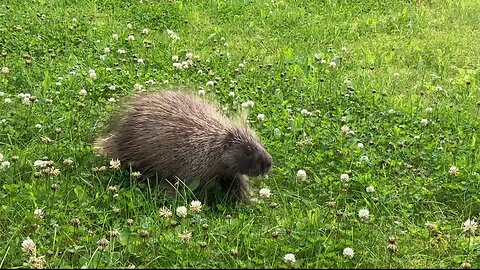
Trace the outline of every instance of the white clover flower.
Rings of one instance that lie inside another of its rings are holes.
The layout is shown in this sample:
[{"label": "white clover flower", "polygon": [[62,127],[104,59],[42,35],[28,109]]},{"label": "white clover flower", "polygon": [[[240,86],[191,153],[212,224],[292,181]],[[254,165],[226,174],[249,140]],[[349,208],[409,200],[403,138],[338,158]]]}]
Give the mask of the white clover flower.
[{"label": "white clover flower", "polygon": [[37,219],[43,219],[44,215],[44,213],[43,209],[36,209],[34,210],[34,214],[36,218]]},{"label": "white clover flower", "polygon": [[287,253],[289,254],[285,254],[284,259],[285,262],[290,263],[294,263],[296,260],[295,255],[291,253]]},{"label": "white clover flower", "polygon": [[417,140],[420,139],[420,135],[415,135],[413,138]]},{"label": "white clover flower", "polygon": [[140,84],[136,83],[134,86],[134,90],[137,91],[141,91],[143,88],[144,87]]},{"label": "white clover flower", "polygon": [[112,39],[114,40],[118,40],[119,36],[119,35],[115,33],[113,34],[112,35]]},{"label": "white clover flower", "polygon": [[208,81],[206,84],[206,86],[214,86],[214,81]]},{"label": "white clover flower", "polygon": [[372,186],[368,186],[366,189],[366,192],[371,193],[373,193],[375,190],[376,189]]},{"label": "white clover flower", "polygon": [[302,169],[301,169],[297,171],[297,176],[296,174],[297,179],[298,179],[302,181],[306,180],[307,176],[306,171]]},{"label": "white clover flower", "polygon": [[306,109],[302,109],[300,113],[304,116],[308,115],[311,113]]},{"label": "white clover flower", "polygon": [[163,206],[160,210],[159,208],[159,215],[164,218],[168,218],[172,217],[173,214],[167,207]]},{"label": "white clover flower", "polygon": [[37,129],[41,129],[42,127],[42,125],[41,124],[36,124],[35,126]]},{"label": "white clover flower", "polygon": [[478,225],[476,221],[474,220],[467,219],[463,224],[463,231],[466,233],[475,234],[475,232],[477,228]]},{"label": "white clover flower", "polygon": [[6,74],[8,74],[10,71],[11,70],[7,67],[2,67],[1,69],[1,73]]},{"label": "white clover flower", "polygon": [[242,107],[248,108],[252,108],[254,106],[254,102],[250,100],[247,101],[243,103],[242,102]]},{"label": "white clover flower", "polygon": [[134,35],[128,35],[127,40],[130,41],[134,41],[135,39]]},{"label": "white clover flower", "polygon": [[56,82],[55,85],[57,86],[61,86],[63,84],[60,82]]},{"label": "white clover flower", "polygon": [[177,69],[182,69],[183,68],[182,63],[176,62],[172,64],[174,68],[175,67]]},{"label": "white clover flower", "polygon": [[53,168],[53,167],[51,168],[47,171],[50,175],[57,176],[60,174],[60,170],[57,168]]},{"label": "white clover flower", "polygon": [[179,237],[182,241],[187,242],[191,240],[192,236],[192,232],[184,231],[183,233],[179,234]]},{"label": "white clover flower", "polygon": [[263,121],[265,120],[265,115],[263,114],[258,114],[257,117],[258,120]]},{"label": "white clover flower", "polygon": [[141,172],[137,171],[133,172],[132,171],[131,176],[136,179],[137,179],[141,177],[142,176]]},{"label": "white clover flower", "polygon": [[45,256],[40,256],[38,257],[34,255],[34,256],[29,257],[29,261],[28,262],[30,265],[32,269],[44,269],[45,260]]},{"label": "white clover flower", "polygon": [[421,123],[424,127],[425,126],[428,124],[428,119],[421,119]]},{"label": "white clover flower", "polygon": [[425,109],[425,112],[430,113],[432,113],[433,109],[434,108],[429,107]]},{"label": "white clover flower", "polygon": [[133,27],[134,26],[130,23],[127,23],[127,27],[128,29],[132,29]]},{"label": "white clover flower", "polygon": [[190,209],[195,212],[201,212],[202,210],[202,203],[200,202],[201,201],[196,200],[192,201],[190,205]]},{"label": "white clover flower", "polygon": [[368,219],[370,214],[368,209],[363,209],[359,210],[358,214],[359,218],[364,219]]},{"label": "white clover flower", "polygon": [[28,238],[23,241],[21,245],[22,247],[22,251],[26,253],[28,253],[34,255],[36,254],[36,245],[33,240],[28,237]]},{"label": "white clover flower", "polygon": [[116,51],[120,54],[125,54],[126,52],[126,50],[121,48]]},{"label": "white clover flower", "polygon": [[329,63],[329,67],[334,68],[336,68],[337,64],[336,63],[332,61],[332,62]]},{"label": "white clover flower", "polygon": [[363,149],[364,148],[364,144],[362,143],[358,143],[357,146],[357,148]]},{"label": "white clover flower", "polygon": [[68,166],[71,166],[73,163],[74,162],[73,159],[69,158],[65,159],[64,159],[63,163]]},{"label": "white clover flower", "polygon": [[239,63],[238,66],[240,68],[244,68],[244,64],[243,63]]},{"label": "white clover flower", "polygon": [[327,61],[325,59],[321,59],[320,62],[322,64],[326,64]]},{"label": "white clover flower", "polygon": [[176,212],[177,216],[181,217],[183,218],[187,216],[187,208],[184,206],[179,206],[181,207],[177,207]]},{"label": "white clover flower", "polygon": [[142,34],[147,35],[149,33],[149,29],[148,28],[144,28],[142,31]]},{"label": "white clover flower", "polygon": [[343,125],[341,128],[341,130],[345,135],[349,134],[350,130],[350,129],[347,125]]},{"label": "white clover flower", "polygon": [[181,62],[182,68],[187,69],[189,67],[190,63],[189,61],[183,61]]},{"label": "white clover flower", "polygon": [[449,171],[450,175],[455,176],[457,176],[459,174],[458,169],[456,166],[451,166],[449,169]]},{"label": "white clover flower", "polygon": [[22,101],[22,105],[23,104],[28,106],[31,105],[31,101],[29,97],[24,97]]},{"label": "white clover flower", "polygon": [[79,95],[84,96],[88,95],[87,94],[87,91],[85,89],[81,89],[79,92]]},{"label": "white clover flower", "polygon": [[393,74],[394,77],[399,77],[400,75],[400,73],[396,72],[394,73]]},{"label": "white clover flower", "polygon": [[108,99],[108,102],[113,103],[117,102],[116,101],[116,99],[112,97]]},{"label": "white clover flower", "polygon": [[230,93],[229,91],[229,96],[231,97],[235,97],[235,92],[231,91]]},{"label": "white clover flower", "polygon": [[98,79],[97,78],[96,72],[94,70],[90,70],[89,73],[89,77],[94,80]]},{"label": "white clover flower", "polygon": [[259,190],[259,193],[260,197],[270,198],[271,194],[271,193],[270,189],[266,188],[263,188]]},{"label": "white clover flower", "polygon": [[344,247],[343,254],[344,256],[348,258],[353,258],[355,253],[354,254],[354,250],[352,248],[348,247],[346,247],[345,249]]},{"label": "white clover flower", "polygon": [[191,53],[186,53],[186,58],[188,59],[192,59],[193,58],[193,54]]},{"label": "white clover flower", "polygon": [[108,53],[112,51],[111,50],[109,47],[105,47],[107,48],[104,48],[104,53]]},{"label": "white clover flower", "polygon": [[36,167],[43,168],[47,166],[48,162],[49,161],[40,160],[36,160],[33,165],[35,166],[33,167]]},{"label": "white clover flower", "polygon": [[170,39],[175,40],[179,40],[180,38],[175,32],[169,29],[167,29],[167,33]]},{"label": "white clover flower", "polygon": [[2,161],[0,165],[0,168],[2,169],[6,169],[12,164],[8,161]]},{"label": "white clover flower", "polygon": [[98,244],[99,249],[103,249],[107,248],[110,242],[104,237],[103,238],[98,241],[97,242],[97,246]]},{"label": "white clover flower", "polygon": [[137,63],[142,64],[144,64],[144,59],[142,58],[137,58]]},{"label": "white clover flower", "polygon": [[205,91],[204,89],[200,89],[198,92],[199,95],[204,96],[206,92]]},{"label": "white clover flower", "polygon": [[169,80],[165,80],[161,83],[165,84],[169,84]]},{"label": "white clover flower", "polygon": [[5,101],[3,102],[8,104],[12,102],[13,101],[9,98],[5,98],[4,100]]},{"label": "white clover flower", "polygon": [[362,161],[368,162],[369,160],[368,156],[364,155],[363,154],[360,158],[361,162]]},{"label": "white clover flower", "polygon": [[345,173],[340,175],[340,180],[343,182],[349,182],[350,179],[348,174]]},{"label": "white clover flower", "polygon": [[111,91],[116,90],[116,86],[115,85],[110,85],[109,88],[108,86],[109,90],[113,90]]},{"label": "white clover flower", "polygon": [[173,55],[172,57],[172,61],[175,62],[179,61],[179,56],[177,55]]},{"label": "white clover flower", "polygon": [[147,81],[146,80],[145,84],[150,85],[155,85],[156,83],[157,82],[153,79],[151,79]]},{"label": "white clover flower", "polygon": [[121,165],[121,163],[119,159],[113,160],[112,158],[109,163],[110,163],[110,168],[115,169],[119,169]]}]

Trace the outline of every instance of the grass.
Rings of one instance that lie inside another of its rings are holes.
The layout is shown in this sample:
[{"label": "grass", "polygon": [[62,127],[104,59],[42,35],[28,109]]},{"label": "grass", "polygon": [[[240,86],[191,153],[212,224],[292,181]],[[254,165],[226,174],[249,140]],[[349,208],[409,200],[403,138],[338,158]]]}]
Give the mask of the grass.
[{"label": "grass", "polygon": [[[53,1],[19,1],[5,0],[0,9],[1,72],[0,77],[0,152],[3,156],[0,192],[0,267],[99,268],[131,267],[148,268],[446,268],[480,266],[480,237],[463,231],[463,222],[480,217],[478,144],[480,55],[477,1],[363,1],[356,3],[345,1],[128,1],[109,0]],[[274,158],[274,166],[268,179],[252,179],[258,201],[256,205],[225,205],[205,206],[199,214],[189,210],[186,218],[175,216],[176,207],[189,206],[192,198],[179,196],[175,201],[167,201],[159,187],[150,182],[138,182],[126,171],[108,169],[109,161],[93,154],[92,143],[124,96],[135,92],[139,85],[148,90],[162,88],[164,84],[205,90],[207,95],[217,100],[230,116],[239,110],[243,101],[252,100],[255,104],[249,112],[250,123]],[[193,66],[180,70],[173,67],[172,56],[177,55],[184,62],[187,52],[194,55]],[[60,171],[43,172],[33,164],[44,157]],[[22,242],[30,237],[36,245],[35,254],[23,251]],[[163,206],[171,210],[173,217],[165,218],[158,213]],[[259,197],[259,188],[270,188],[271,198]],[[342,255],[346,246],[355,250],[352,258]],[[369,217],[363,220],[358,214],[361,209],[369,209]],[[166,29],[173,30],[181,39],[170,39]],[[298,170],[305,170],[307,177],[303,181],[296,176]],[[190,241],[182,241],[178,235],[191,232]],[[294,253],[295,262],[285,262],[284,255]],[[398,252],[388,250],[389,236],[396,247]],[[349,174],[349,182],[341,181],[341,174]],[[344,134],[346,125],[354,134]],[[257,118],[258,113],[266,115],[263,121]],[[206,86],[207,81],[215,81],[215,86]],[[368,186],[374,186],[374,192],[365,191]]]}]

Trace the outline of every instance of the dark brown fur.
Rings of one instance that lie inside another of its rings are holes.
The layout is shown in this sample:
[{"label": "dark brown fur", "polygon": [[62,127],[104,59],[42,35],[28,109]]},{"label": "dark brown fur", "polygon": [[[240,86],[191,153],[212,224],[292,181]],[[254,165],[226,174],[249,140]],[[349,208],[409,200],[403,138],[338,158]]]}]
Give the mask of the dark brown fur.
[{"label": "dark brown fur", "polygon": [[96,149],[111,159],[119,159],[124,167],[131,166],[133,171],[140,171],[144,177],[162,180],[168,193],[173,194],[175,190],[174,185],[179,179],[188,186],[193,180],[199,180],[199,186],[195,189],[195,194],[204,196],[208,193],[224,192],[229,198],[242,200],[248,202],[250,190],[247,176],[267,175],[271,167],[272,158],[262,145],[252,130],[245,124],[232,122],[219,111],[216,105],[184,91],[176,91],[166,90],[158,92],[141,94],[133,97],[127,104],[126,109],[119,114],[119,119],[109,134],[99,139],[96,144]]}]

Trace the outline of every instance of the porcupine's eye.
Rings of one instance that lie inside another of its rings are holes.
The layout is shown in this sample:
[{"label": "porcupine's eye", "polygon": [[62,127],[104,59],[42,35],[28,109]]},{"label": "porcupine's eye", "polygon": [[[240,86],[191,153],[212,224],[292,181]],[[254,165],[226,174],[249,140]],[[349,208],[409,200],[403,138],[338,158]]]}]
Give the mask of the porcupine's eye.
[{"label": "porcupine's eye", "polygon": [[245,151],[245,155],[247,156],[251,156],[251,155],[253,152],[253,150],[251,146],[247,146]]}]

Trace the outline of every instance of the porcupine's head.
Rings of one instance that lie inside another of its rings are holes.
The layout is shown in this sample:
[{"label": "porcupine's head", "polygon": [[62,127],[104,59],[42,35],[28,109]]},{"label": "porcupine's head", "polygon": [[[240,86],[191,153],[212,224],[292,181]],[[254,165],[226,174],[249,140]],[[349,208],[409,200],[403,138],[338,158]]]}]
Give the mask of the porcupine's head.
[{"label": "porcupine's head", "polygon": [[231,172],[254,177],[254,176],[267,175],[272,166],[272,157],[265,149],[253,131],[246,126],[242,126],[238,127],[236,126],[228,131],[225,141],[224,150],[222,158],[223,166]]}]

